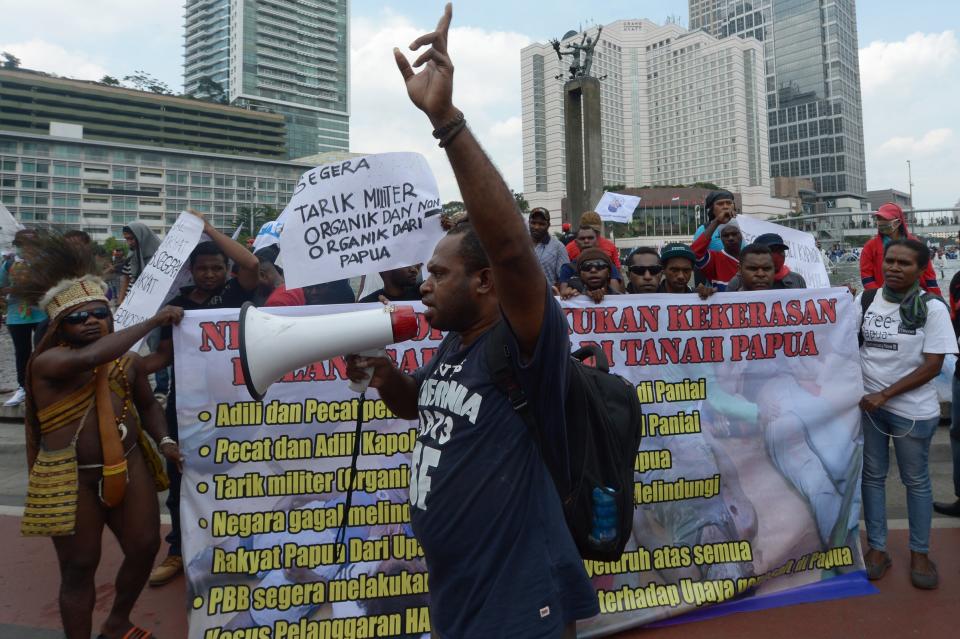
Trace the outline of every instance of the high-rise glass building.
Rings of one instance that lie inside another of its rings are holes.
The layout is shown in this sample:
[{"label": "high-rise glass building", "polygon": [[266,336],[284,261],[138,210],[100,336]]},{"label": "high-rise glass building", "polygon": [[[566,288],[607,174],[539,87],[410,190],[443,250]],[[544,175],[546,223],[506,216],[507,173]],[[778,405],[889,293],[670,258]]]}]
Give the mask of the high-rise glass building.
[{"label": "high-rise glass building", "polygon": [[288,157],[297,158],[328,151],[347,151],[349,146],[349,101],[348,86],[349,52],[348,32],[349,0],[185,0],[185,36],[184,89],[187,94],[216,98],[214,89],[218,84],[223,90],[223,99],[235,105],[271,111],[282,115],[286,123]]},{"label": "high-rise glass building", "polygon": [[863,126],[856,21],[855,0],[689,0],[690,30],[701,29],[717,37],[755,38],[763,43],[770,168],[771,177],[803,177],[812,179],[816,191],[825,199],[847,196],[863,198],[866,192]]}]

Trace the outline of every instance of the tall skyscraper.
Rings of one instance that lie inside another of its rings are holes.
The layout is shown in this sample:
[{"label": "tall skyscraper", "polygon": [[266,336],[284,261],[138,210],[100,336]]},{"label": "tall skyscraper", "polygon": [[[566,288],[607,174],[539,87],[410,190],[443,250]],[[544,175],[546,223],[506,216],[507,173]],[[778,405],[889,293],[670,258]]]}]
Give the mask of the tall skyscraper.
[{"label": "tall skyscraper", "polygon": [[288,157],[297,158],[328,151],[347,151],[349,146],[349,106],[348,83],[349,55],[348,30],[349,0],[185,0],[185,41],[184,86],[186,93],[211,98],[221,98],[235,105],[271,111],[282,115],[286,121]]},{"label": "tall skyscraper", "polygon": [[[603,184],[631,187],[712,182],[741,194],[744,211],[769,214],[786,213],[786,201],[772,199],[768,166],[766,109],[763,100],[762,46],[754,40],[720,40],[702,32],[689,32],[674,23],[660,26],[647,20],[620,20],[604,26],[594,54],[592,74],[601,80],[601,136]],[[521,81],[523,138],[524,194],[530,205],[558,210],[566,193],[563,106],[563,76],[568,63],[561,64],[550,43],[535,43],[521,50]],[[561,43],[580,42],[581,35],[571,33]],[[589,37],[596,38],[596,29],[590,29]]]},{"label": "tall skyscraper", "polygon": [[690,30],[701,29],[717,37],[755,38],[763,43],[765,66],[765,89],[768,114],[771,177],[811,177],[816,191],[825,198],[844,196],[865,197],[866,190],[863,127],[856,21],[855,0],[689,0]]}]

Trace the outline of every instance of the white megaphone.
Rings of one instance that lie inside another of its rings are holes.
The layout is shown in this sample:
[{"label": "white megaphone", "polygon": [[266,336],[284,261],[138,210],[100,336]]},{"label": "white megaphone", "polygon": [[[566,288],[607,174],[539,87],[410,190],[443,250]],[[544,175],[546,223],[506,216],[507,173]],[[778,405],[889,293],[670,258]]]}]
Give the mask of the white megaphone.
[{"label": "white megaphone", "polygon": [[[366,354],[371,351],[378,351],[387,345],[405,341],[415,336],[417,331],[416,315],[412,307],[387,305],[377,309],[345,313],[300,317],[282,316],[265,313],[248,302],[241,308],[239,324],[240,359],[246,386],[251,397],[261,401],[269,386],[288,372],[315,362],[349,354]],[[351,387],[361,393],[367,386],[363,384]]]}]

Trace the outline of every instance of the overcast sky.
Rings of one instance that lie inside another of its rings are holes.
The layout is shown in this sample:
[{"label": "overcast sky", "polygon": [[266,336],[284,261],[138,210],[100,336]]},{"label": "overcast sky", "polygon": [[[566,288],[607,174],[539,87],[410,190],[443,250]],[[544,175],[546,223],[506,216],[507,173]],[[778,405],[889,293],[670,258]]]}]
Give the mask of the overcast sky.
[{"label": "overcast sky", "polygon": [[[931,0],[863,0],[857,4],[868,187],[908,190],[906,160],[912,160],[915,204],[919,208],[946,207],[960,201],[960,115],[960,38],[955,30],[960,24],[960,3]],[[457,71],[455,100],[514,189],[522,191],[521,124],[519,50],[531,41],[543,41],[585,24],[604,23],[623,18],[647,18],[662,24],[670,16],[687,25],[687,0],[552,0],[548,2],[493,0],[466,0],[456,3],[450,49]],[[98,79],[105,74],[120,77],[141,69],[163,80],[176,91],[182,90],[183,2],[179,0],[0,0],[0,49],[20,56],[25,67],[83,79]],[[391,57],[391,46],[405,46],[418,34],[432,28],[443,7],[437,0],[351,1],[351,150],[362,152],[413,150],[426,154],[435,170],[444,200],[459,198],[453,178],[430,136],[429,124],[408,102]]]}]

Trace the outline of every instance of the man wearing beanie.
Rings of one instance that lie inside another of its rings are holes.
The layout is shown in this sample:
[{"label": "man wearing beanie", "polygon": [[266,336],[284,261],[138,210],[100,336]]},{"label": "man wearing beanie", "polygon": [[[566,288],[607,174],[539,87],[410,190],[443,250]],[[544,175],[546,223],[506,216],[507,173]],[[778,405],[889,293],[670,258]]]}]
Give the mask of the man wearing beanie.
[{"label": "man wearing beanie", "polygon": [[[617,269],[621,268],[618,251],[615,244],[611,241],[603,236],[602,229],[602,221],[598,213],[594,211],[587,211],[582,214],[580,222],[580,228],[589,227],[596,229],[598,237],[598,242],[597,246],[605,252],[610,258],[613,264]],[[581,250],[576,241],[572,241],[566,245],[567,252],[569,256],[570,261],[575,261]]]},{"label": "man wearing beanie", "polygon": [[[908,230],[905,214],[898,205],[889,202],[882,205],[876,213],[875,217],[878,234],[867,242],[862,250],[860,258],[860,267],[862,283],[865,290],[882,288],[884,281],[882,267],[885,248],[891,241],[902,239],[919,239]],[[919,280],[920,287],[926,291],[942,297],[938,284],[933,264],[929,262]]]},{"label": "man wearing beanie", "polygon": [[[742,235],[733,219],[735,215],[735,209],[732,200],[717,200],[711,209],[713,217],[708,224],[704,233],[694,241],[691,247],[697,259],[696,266],[704,276],[711,280],[718,292],[726,290],[727,285],[739,271],[739,256],[742,240]],[[709,249],[709,243],[714,231],[719,229],[724,248],[721,252]]]},{"label": "man wearing beanie", "polygon": [[563,299],[569,299],[580,294],[588,296],[596,303],[601,303],[605,296],[609,294],[621,294],[611,286],[611,274],[613,266],[612,261],[606,253],[597,247],[585,249],[580,253],[576,262],[577,275],[569,280],[563,294]]},{"label": "man wearing beanie", "polygon": [[[707,216],[707,222],[699,226],[694,234],[693,239],[696,240],[705,232],[707,224],[714,218],[714,210],[719,202],[721,207],[731,206],[735,208],[735,200],[734,196],[731,192],[724,190],[717,190],[709,193],[705,199],[704,206],[704,210]],[[709,247],[712,250],[720,251],[724,249],[720,236],[719,228],[711,237]]]}]

